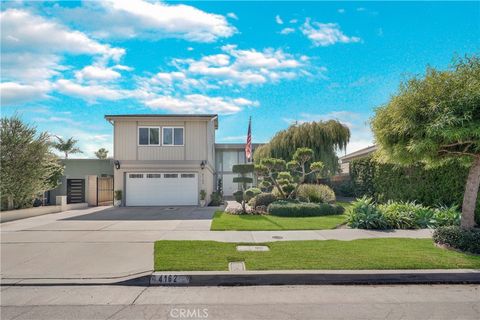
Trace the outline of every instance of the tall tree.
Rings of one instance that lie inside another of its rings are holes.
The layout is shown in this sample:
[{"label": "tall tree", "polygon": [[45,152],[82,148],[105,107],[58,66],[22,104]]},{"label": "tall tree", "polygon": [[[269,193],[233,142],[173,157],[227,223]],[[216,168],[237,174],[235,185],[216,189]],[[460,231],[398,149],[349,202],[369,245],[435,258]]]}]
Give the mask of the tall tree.
[{"label": "tall tree", "polygon": [[350,131],[347,126],[335,120],[312,122],[300,124],[293,124],[287,129],[279,132],[266,144],[257,148],[254,155],[254,159],[256,163],[265,158],[278,158],[288,161],[293,159],[294,154],[298,148],[305,147],[311,149],[313,153],[312,161],[321,161],[324,165],[322,174],[326,176],[336,173],[339,169],[338,158],[336,155],[336,150],[345,150],[347,144],[350,138]]},{"label": "tall tree", "polygon": [[66,140],[58,136],[55,136],[57,140],[52,143],[52,146],[59,151],[64,153],[64,158],[67,159],[69,154],[84,153],[79,148],[75,146],[77,144],[78,140],[73,139],[73,137],[71,137],[67,139]]},{"label": "tall tree", "polygon": [[408,165],[417,162],[422,162],[430,166],[436,166],[452,160],[458,161],[470,168],[465,187],[462,209],[461,227],[466,228],[473,228],[475,223],[474,216],[476,200],[478,196],[480,183],[480,60],[477,55],[454,61],[450,69],[445,71],[438,71],[428,66],[425,77],[415,77],[401,84],[398,93],[385,105],[378,108],[372,121],[372,128],[379,147],[378,154],[381,161]]},{"label": "tall tree", "polygon": [[109,151],[108,150],[104,148],[100,148],[99,150],[95,152],[95,156],[99,159],[105,159],[108,157],[108,153]]},{"label": "tall tree", "polygon": [[49,137],[47,133],[41,133],[37,134],[36,128],[25,124],[16,116],[9,118],[2,118],[0,124],[0,179],[1,205],[2,209],[14,209],[31,206],[33,199],[37,196],[45,191],[53,189],[59,184],[59,180],[63,173],[63,166],[55,155],[50,152],[50,148]]}]

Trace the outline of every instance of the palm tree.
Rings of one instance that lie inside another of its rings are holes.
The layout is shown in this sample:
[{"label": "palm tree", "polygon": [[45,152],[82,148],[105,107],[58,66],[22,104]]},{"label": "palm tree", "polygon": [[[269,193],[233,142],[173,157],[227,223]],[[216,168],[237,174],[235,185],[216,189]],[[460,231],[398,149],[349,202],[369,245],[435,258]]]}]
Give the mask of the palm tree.
[{"label": "palm tree", "polygon": [[71,137],[67,139],[66,140],[58,136],[54,136],[59,140],[54,142],[53,141],[52,146],[59,151],[64,153],[65,157],[65,159],[68,159],[68,155],[70,154],[83,153],[79,148],[75,146],[78,141],[78,140],[73,139],[73,137]]},{"label": "palm tree", "polygon": [[108,150],[104,148],[100,148],[99,150],[95,152],[95,156],[99,159],[106,159],[108,155]]}]

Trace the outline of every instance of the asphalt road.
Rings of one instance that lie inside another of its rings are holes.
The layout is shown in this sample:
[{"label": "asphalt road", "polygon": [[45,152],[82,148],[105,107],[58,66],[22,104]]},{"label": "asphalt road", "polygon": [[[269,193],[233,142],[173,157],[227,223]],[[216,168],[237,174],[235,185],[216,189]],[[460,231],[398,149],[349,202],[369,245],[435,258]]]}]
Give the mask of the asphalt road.
[{"label": "asphalt road", "polygon": [[408,285],[406,286],[311,286],[213,287],[172,288],[158,287],[96,286],[80,286],[2,287],[1,296],[1,319],[146,319],[266,319],[450,319],[480,319],[480,285]]}]

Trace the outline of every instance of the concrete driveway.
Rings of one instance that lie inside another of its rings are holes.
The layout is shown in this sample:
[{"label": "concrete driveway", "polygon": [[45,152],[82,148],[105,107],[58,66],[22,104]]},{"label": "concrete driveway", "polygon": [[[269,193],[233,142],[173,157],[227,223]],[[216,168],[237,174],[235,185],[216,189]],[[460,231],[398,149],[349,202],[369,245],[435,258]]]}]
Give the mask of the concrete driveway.
[{"label": "concrete driveway", "polygon": [[97,207],[80,210],[75,210],[4,223],[0,224],[1,234],[1,276],[3,282],[15,282],[29,279],[29,281],[52,279],[115,279],[150,272],[153,268],[153,242],[162,239],[167,232],[178,231],[209,231],[213,213],[219,208],[179,207],[130,207],[126,208]]}]

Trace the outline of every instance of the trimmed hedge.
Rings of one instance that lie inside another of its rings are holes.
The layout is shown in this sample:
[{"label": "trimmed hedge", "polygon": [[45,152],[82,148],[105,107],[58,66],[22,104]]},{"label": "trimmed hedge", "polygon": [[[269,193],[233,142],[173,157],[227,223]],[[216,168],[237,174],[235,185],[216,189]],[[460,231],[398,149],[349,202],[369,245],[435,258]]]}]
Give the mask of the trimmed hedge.
[{"label": "trimmed hedge", "polygon": [[274,194],[270,193],[260,193],[250,200],[249,205],[254,208],[255,208],[259,206],[263,206],[267,207],[278,199]]},{"label": "trimmed hedge", "polygon": [[268,207],[267,212],[271,215],[275,216],[288,217],[306,217],[319,216],[341,214],[344,212],[344,208],[340,206],[322,203],[318,204],[314,203],[297,202],[293,202],[281,200],[271,203]]},{"label": "trimmed hedge", "polygon": [[[389,200],[396,201],[416,201],[428,206],[434,206],[445,205],[450,206],[455,205],[459,206],[462,204],[465,185],[469,169],[454,161],[437,168],[427,169],[421,165],[406,167],[401,167],[390,164],[381,164],[372,159],[372,157],[367,157],[361,159],[353,160],[350,166],[350,170],[355,196],[360,197],[365,195],[372,198],[379,203],[384,203]],[[480,195],[478,196],[476,210],[476,222],[480,225]]]},{"label": "trimmed hedge", "polygon": [[441,227],[435,230],[433,236],[433,240],[437,243],[443,245],[447,245],[453,248],[463,251],[472,252],[470,253],[480,254],[480,229],[476,229],[466,230],[456,226],[449,226],[447,227]]}]

